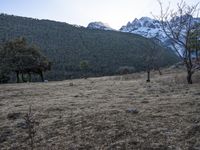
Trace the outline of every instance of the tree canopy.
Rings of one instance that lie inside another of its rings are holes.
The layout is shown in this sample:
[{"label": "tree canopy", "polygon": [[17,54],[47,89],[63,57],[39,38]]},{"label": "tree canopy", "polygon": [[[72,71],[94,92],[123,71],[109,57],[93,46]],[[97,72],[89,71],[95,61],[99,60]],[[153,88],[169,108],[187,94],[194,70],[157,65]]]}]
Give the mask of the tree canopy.
[{"label": "tree canopy", "polygon": [[29,46],[27,43],[25,38],[18,38],[13,40],[5,42],[1,48],[0,53],[0,68],[2,68],[2,74],[6,74],[7,75],[12,72],[16,73],[17,75],[17,80],[19,83],[19,74],[28,74],[30,75],[31,73],[42,74],[42,72],[49,70],[51,65],[47,58],[41,54],[40,49],[35,46]]}]

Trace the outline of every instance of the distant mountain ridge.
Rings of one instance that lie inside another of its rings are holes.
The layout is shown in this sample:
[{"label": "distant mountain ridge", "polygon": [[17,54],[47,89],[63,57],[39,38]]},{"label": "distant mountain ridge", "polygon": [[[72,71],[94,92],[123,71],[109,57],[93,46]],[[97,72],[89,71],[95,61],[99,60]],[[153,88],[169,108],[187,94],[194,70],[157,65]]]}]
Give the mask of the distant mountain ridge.
[{"label": "distant mountain ridge", "polygon": [[[119,31],[124,32],[136,34],[140,35],[147,38],[155,38],[159,40],[163,45],[173,49],[171,43],[170,39],[165,35],[164,31],[163,31],[159,21],[158,20],[147,17],[142,17],[139,19],[135,19],[131,22],[129,22],[125,25],[120,28]],[[193,18],[193,23],[200,23],[200,18]],[[179,18],[178,16],[177,18],[173,18],[176,20],[180,19]],[[94,25],[94,27],[93,30],[95,27]],[[96,29],[98,29],[97,27]],[[101,29],[103,29],[102,27]]]},{"label": "distant mountain ridge", "polygon": [[[52,63],[52,69],[46,76],[48,80],[60,80],[72,78],[77,78],[81,77],[84,72],[80,68],[80,63],[83,61],[87,61],[89,66],[87,72],[87,76],[93,76],[112,75],[116,74],[119,68],[126,67],[132,67],[136,71],[140,71],[145,70],[145,64],[143,56],[148,53],[150,47],[154,46],[153,45],[152,41],[139,35],[120,32],[112,31],[97,30],[93,30],[86,28],[78,26],[71,25],[66,23],[47,20],[42,20],[29,18],[10,15],[0,14],[0,43],[3,41],[13,39],[17,37],[22,36],[26,38],[30,44],[35,44],[41,48],[43,54],[47,56]],[[159,60],[159,66],[162,67],[174,64],[178,60],[176,55],[159,45],[156,45],[159,47],[160,53],[162,53],[163,58]]]},{"label": "distant mountain ridge", "polygon": [[[159,21],[158,20],[147,17],[143,17],[139,19],[137,19],[137,18],[131,22],[128,22],[127,25],[121,27],[120,30],[122,32],[126,32],[138,34],[143,36],[147,38],[154,38],[154,37],[158,39],[163,42],[166,42],[168,39],[163,31]],[[200,18],[193,18],[193,23],[200,23]],[[178,22],[179,17],[175,18]]]},{"label": "distant mountain ridge", "polygon": [[128,22],[127,25],[121,27],[120,30],[122,32],[126,32],[138,34],[144,36],[142,37],[151,38],[156,37],[160,39],[163,43],[165,41],[166,37],[162,30],[161,25],[160,27],[160,22],[158,20],[152,19],[148,17],[143,17],[139,19],[137,19],[137,18],[131,22]]}]

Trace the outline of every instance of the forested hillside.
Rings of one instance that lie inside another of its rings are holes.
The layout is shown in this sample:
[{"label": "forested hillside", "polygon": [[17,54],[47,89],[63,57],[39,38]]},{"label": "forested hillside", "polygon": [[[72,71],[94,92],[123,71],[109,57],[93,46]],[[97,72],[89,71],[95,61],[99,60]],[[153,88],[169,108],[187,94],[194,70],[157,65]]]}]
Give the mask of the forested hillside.
[{"label": "forested hillside", "polygon": [[[113,31],[92,30],[81,27],[77,27],[64,23],[46,20],[41,20],[14,16],[2,14],[0,16],[0,36],[1,42],[16,38],[22,36],[26,38],[30,44],[35,44],[40,47],[44,55],[46,55],[52,63],[52,70],[45,75],[48,80],[59,80],[71,78],[76,78],[82,76],[83,72],[90,76],[111,75],[116,74],[120,67],[124,67],[126,66],[130,67],[135,68],[135,71],[139,71],[144,70],[146,65],[144,59],[145,54],[146,54],[150,47],[154,47],[152,41],[138,35],[128,33],[124,33]],[[159,66],[163,66],[170,65],[177,62],[177,56],[172,52],[161,47],[162,46],[157,46],[159,50],[162,55],[158,61]],[[87,62],[88,66],[87,70],[81,70],[80,65],[83,61]]]}]

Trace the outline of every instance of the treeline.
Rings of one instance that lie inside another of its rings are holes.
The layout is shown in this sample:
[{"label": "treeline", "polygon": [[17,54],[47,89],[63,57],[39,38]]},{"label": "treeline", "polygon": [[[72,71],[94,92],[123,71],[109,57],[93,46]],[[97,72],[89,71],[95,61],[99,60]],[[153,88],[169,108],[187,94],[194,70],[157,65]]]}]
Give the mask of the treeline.
[{"label": "treeline", "polygon": [[[81,77],[84,73],[88,76],[92,76],[113,75],[119,72],[119,68],[131,68],[132,71],[138,71],[145,70],[146,65],[143,57],[153,45],[152,41],[141,36],[128,33],[124,33],[112,31],[92,30],[81,27],[77,27],[64,23],[46,20],[41,20],[2,14],[0,16],[0,35],[1,43],[20,37],[26,37],[28,44],[36,44],[40,48],[42,52],[52,63],[52,69],[44,76],[49,80],[60,80]],[[157,46],[162,57],[158,58],[158,63],[159,67],[170,65],[177,62],[178,58],[172,51],[164,49],[162,46],[157,45]],[[83,62],[87,62],[87,69],[83,69]]]}]

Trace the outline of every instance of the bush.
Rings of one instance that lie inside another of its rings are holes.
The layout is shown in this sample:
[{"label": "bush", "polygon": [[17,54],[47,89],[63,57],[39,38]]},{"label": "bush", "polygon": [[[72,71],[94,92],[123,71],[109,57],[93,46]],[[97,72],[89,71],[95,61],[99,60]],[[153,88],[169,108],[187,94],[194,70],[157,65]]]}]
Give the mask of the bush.
[{"label": "bush", "polygon": [[127,74],[134,73],[136,71],[135,67],[127,66],[122,66],[124,67],[119,67],[119,69],[117,71],[118,74]]}]

